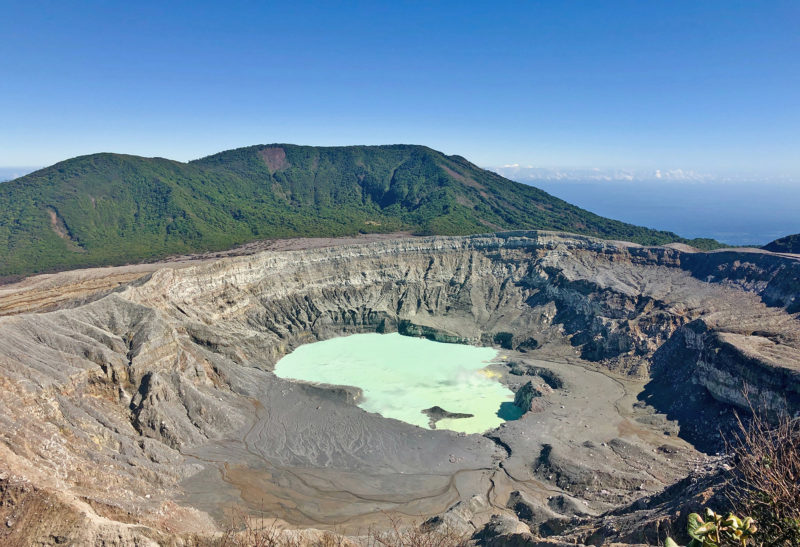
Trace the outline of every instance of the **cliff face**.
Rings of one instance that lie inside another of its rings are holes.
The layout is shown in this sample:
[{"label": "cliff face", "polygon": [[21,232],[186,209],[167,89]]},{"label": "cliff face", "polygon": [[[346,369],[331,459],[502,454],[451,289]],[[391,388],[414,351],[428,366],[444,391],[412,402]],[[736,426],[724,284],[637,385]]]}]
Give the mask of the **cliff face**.
[{"label": "cliff face", "polygon": [[776,335],[767,329],[749,334],[719,331],[701,319],[687,326],[683,334],[691,356],[690,364],[693,368],[697,383],[705,388],[712,397],[718,401],[744,409],[752,405],[760,410],[767,410],[774,416],[784,413],[795,415],[800,409],[800,369],[796,366],[797,349],[785,347],[774,339]]},{"label": "cliff face", "polygon": [[[94,283],[84,292],[68,284],[75,295],[56,311],[36,312],[35,297],[24,306],[28,313],[0,317],[0,454],[8,467],[23,471],[43,487],[69,492],[131,511],[155,511],[178,494],[182,480],[197,473],[202,462],[221,459],[206,447],[223,443],[244,462],[255,454],[275,465],[389,473],[400,478],[391,488],[422,489],[407,474],[451,476],[471,470],[491,468],[503,449],[487,438],[472,439],[411,428],[363,412],[339,396],[299,389],[269,373],[277,359],[299,345],[351,332],[403,330],[440,339],[523,349],[567,343],[586,361],[637,378],[674,373],[726,405],[745,406],[744,388],[771,412],[800,412],[800,326],[796,315],[800,262],[788,257],[746,252],[693,253],[665,247],[644,247],[564,234],[520,232],[488,236],[420,238],[283,253],[267,252],[178,268],[168,266],[114,283]],[[667,397],[681,397],[683,386],[664,382]],[[329,403],[334,406],[322,417],[314,409]]]},{"label": "cliff face", "polygon": [[[791,316],[799,295],[800,262],[764,253],[688,253],[668,248],[647,248],[580,237],[521,232],[500,237],[432,238],[295,253],[258,255],[195,268],[157,271],[143,286],[128,289],[120,296],[157,310],[183,325],[194,342],[242,362],[266,369],[294,345],[338,334],[341,329],[396,330],[453,341],[490,344],[504,333],[511,348],[566,337],[584,358],[624,372],[647,375],[652,354],[680,328],[693,322],[705,325],[704,352],[696,358],[708,370],[741,361],[745,370],[760,362],[759,374],[732,375],[768,390],[794,381],[798,363],[797,319]],[[724,358],[709,358],[724,348]],[[765,379],[781,376],[773,385]]]}]

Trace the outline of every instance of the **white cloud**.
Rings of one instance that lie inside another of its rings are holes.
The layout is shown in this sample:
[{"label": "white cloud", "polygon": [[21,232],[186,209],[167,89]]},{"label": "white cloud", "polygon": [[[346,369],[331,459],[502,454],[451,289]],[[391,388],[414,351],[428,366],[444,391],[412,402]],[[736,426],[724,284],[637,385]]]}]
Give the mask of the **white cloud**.
[{"label": "white cloud", "polygon": [[547,181],[628,181],[668,181],[705,182],[731,180],[725,177],[710,175],[680,168],[672,169],[638,170],[603,168],[594,167],[588,168],[556,168],[534,167],[530,165],[522,166],[517,163],[503,165],[503,167],[487,167],[505,177],[524,182]]}]

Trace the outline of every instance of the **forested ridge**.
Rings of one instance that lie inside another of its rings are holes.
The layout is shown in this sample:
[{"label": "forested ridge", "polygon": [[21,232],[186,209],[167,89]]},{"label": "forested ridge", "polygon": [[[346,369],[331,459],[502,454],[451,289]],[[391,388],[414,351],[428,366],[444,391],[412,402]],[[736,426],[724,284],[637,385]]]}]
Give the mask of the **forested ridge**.
[{"label": "forested ridge", "polygon": [[449,156],[420,145],[318,147],[276,144],[234,149],[186,163],[166,159],[104,153],[73,158],[0,185],[0,276],[19,275],[62,269],[153,260],[174,254],[224,249],[258,239],[304,236],[340,236],[360,233],[408,230],[418,234],[459,235],[517,229],[558,230],[647,244],[686,242],[706,249],[719,245],[711,240],[686,240],[673,233],[644,228],[595,215],[528,185],[517,183],[475,166],[460,156]]}]

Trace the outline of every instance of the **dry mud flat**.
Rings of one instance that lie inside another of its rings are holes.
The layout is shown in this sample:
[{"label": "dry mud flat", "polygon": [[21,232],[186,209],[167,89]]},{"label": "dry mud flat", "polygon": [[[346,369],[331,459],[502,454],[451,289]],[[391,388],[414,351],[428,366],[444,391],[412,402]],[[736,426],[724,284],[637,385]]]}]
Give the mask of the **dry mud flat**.
[{"label": "dry mud flat", "polygon": [[[532,368],[551,372],[560,385],[555,391],[537,375],[508,375],[504,380],[517,389],[531,381],[539,388],[534,411],[483,436],[428,430],[366,412],[320,389],[312,394],[301,385],[274,378],[256,397],[260,402],[253,425],[238,439],[197,447],[190,453],[200,461],[212,464],[208,470],[184,480],[185,502],[221,518],[222,501],[244,500],[253,511],[279,518],[295,526],[324,528],[355,535],[372,527],[386,526],[388,517],[416,523],[444,512],[457,503],[479,498],[481,502],[463,527],[473,532],[494,513],[508,511],[508,499],[513,491],[521,492],[540,521],[569,518],[577,512],[595,514],[648,491],[656,491],[686,473],[687,461],[700,457],[688,443],[667,437],[676,427],[664,419],[655,426],[649,418],[639,422],[633,405],[643,383],[614,378],[579,364],[537,360],[534,355],[505,352],[517,366],[530,364]],[[550,506],[567,503],[569,507],[565,514]],[[498,363],[494,369],[506,373],[511,365]]]},{"label": "dry mud flat", "polygon": [[[0,293],[0,459],[1,516],[10,523],[0,534],[4,542],[178,543],[190,533],[211,534],[229,508],[240,506],[278,518],[288,527],[330,528],[350,535],[386,525],[387,516],[455,527],[487,543],[494,535],[531,534],[598,543],[635,537],[640,522],[629,521],[626,530],[613,529],[601,515],[705,469],[706,457],[691,445],[704,439],[695,430],[720,421],[743,401],[743,386],[771,412],[800,410],[800,274],[796,258],[744,251],[696,253],[684,249],[650,248],[564,234],[522,232],[486,236],[406,239],[294,251],[267,251],[245,256],[147,267],[147,271],[67,272],[42,281],[34,278]],[[370,414],[355,406],[353,390],[283,381],[270,372],[276,361],[298,345],[350,333],[398,331],[451,342],[505,346],[505,360],[494,367],[529,412],[482,436],[429,430]],[[58,517],[41,520],[25,501],[42,498],[58,510]]]}]

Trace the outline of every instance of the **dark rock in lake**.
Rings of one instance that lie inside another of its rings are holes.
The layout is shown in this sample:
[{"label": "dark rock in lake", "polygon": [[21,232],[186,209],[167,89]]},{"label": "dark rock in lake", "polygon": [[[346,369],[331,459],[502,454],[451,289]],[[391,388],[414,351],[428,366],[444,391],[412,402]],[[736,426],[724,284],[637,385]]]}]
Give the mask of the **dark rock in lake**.
[{"label": "dark rock in lake", "polygon": [[447,411],[438,406],[435,406],[428,409],[421,410],[421,412],[429,417],[429,427],[432,429],[436,429],[436,423],[442,419],[457,419],[474,417],[474,414],[464,413],[455,413]]}]

